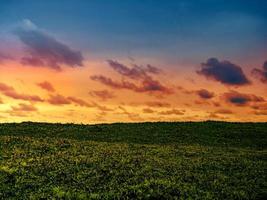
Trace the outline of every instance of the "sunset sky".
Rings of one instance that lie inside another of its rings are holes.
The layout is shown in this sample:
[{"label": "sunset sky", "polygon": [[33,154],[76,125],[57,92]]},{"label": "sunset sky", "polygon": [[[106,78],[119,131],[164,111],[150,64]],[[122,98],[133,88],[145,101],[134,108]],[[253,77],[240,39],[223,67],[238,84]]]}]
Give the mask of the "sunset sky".
[{"label": "sunset sky", "polygon": [[236,121],[267,121],[267,1],[261,0],[122,0],[0,0],[0,122],[10,122],[31,121],[72,123],[96,123],[154,121],[192,121],[213,120]]}]

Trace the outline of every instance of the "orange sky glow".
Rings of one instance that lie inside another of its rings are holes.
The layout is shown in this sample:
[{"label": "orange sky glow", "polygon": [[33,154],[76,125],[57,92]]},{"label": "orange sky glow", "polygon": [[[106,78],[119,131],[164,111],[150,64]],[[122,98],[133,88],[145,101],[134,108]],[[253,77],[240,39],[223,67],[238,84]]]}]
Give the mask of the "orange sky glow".
[{"label": "orange sky glow", "polygon": [[[62,5],[55,2],[35,4],[33,0],[30,11],[22,3],[12,4],[7,3],[5,7],[0,8],[0,63],[0,122],[18,122],[27,121],[94,124],[95,123],[177,121],[197,121],[214,120],[248,122],[267,122],[267,61],[265,12],[255,14],[254,10],[249,11],[238,4],[240,11],[233,13],[232,4],[221,6],[222,12],[207,8],[199,9],[205,11],[205,15],[197,12],[191,16],[196,7],[192,4],[177,5],[165,4],[153,7],[148,3],[143,5],[151,9],[152,18],[144,12],[135,3],[122,5],[129,9],[125,13],[113,4],[107,5],[89,2],[88,9],[92,8],[91,12],[84,12],[83,5],[75,4],[81,11],[74,13],[70,20],[65,12],[59,13],[52,9],[48,16],[41,12],[40,6],[72,8],[71,4]],[[96,11],[104,6],[109,6],[105,15],[101,15]],[[177,12],[188,18],[184,21],[177,17]],[[140,16],[143,12],[142,20]]]},{"label": "orange sky glow", "polygon": [[[119,80],[124,79],[110,70],[107,62],[94,62],[86,61],[83,68],[66,68],[59,72],[46,68],[25,66],[13,61],[3,63],[0,69],[0,77],[1,83],[13,88],[19,94],[36,96],[40,97],[41,101],[36,101],[28,99],[18,98],[7,95],[3,91],[0,95],[1,100],[0,109],[1,122],[41,121],[45,122],[86,123],[136,122],[151,121],[190,121],[213,120],[240,121],[266,121],[266,115],[254,107],[259,106],[263,107],[267,105],[265,101],[256,102],[252,102],[247,105],[233,105],[224,99],[223,94],[231,90],[240,92],[247,94],[255,94],[265,97],[264,85],[259,84],[246,86],[242,89],[218,84],[192,73],[193,80],[187,78],[185,73],[175,73],[167,71],[154,77],[173,91],[169,94],[163,94],[160,92],[137,92],[126,89],[115,89],[92,80],[89,77],[95,74],[105,74],[115,80]],[[215,94],[212,98],[201,98],[196,92],[204,88]],[[38,85],[45,82],[49,83],[53,88],[53,92]],[[52,102],[51,99],[59,96],[62,97],[62,102]],[[72,97],[74,101],[68,100]]]}]

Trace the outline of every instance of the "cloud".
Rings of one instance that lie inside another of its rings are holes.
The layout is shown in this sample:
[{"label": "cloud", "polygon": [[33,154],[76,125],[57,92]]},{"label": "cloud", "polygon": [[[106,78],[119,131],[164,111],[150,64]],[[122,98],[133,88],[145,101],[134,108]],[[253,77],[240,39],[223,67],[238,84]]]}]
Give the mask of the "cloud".
[{"label": "cloud", "polygon": [[116,61],[111,60],[107,60],[107,61],[111,68],[112,68],[118,73],[124,76],[128,77],[132,79],[139,79],[143,78],[147,76],[146,72],[141,68],[137,66],[132,67],[134,68],[129,68],[126,66]]},{"label": "cloud", "polygon": [[0,83],[0,91],[3,92],[7,91],[14,90],[14,88],[3,83]]},{"label": "cloud", "polygon": [[147,92],[151,94],[172,94],[173,92],[172,90],[153,78],[147,73],[150,73],[157,74],[159,70],[156,68],[149,65],[145,68],[140,66],[134,65],[134,67],[130,68],[116,61],[110,60],[109,60],[107,61],[110,67],[125,78],[128,78],[139,82],[135,82],[135,83],[123,80],[119,82],[115,81],[108,77],[101,75],[97,75],[91,76],[91,80],[97,81],[105,85],[115,89],[126,89],[142,93]]},{"label": "cloud", "polygon": [[90,103],[82,99],[75,97],[70,96],[66,97],[62,95],[58,94],[56,95],[50,95],[49,99],[46,101],[49,103],[56,106],[67,105],[73,104],[79,106],[83,107],[94,108],[92,107],[99,109],[99,110],[105,112],[112,111],[114,110],[107,107],[94,102],[90,102]]},{"label": "cloud", "polygon": [[117,89],[125,89],[134,90],[138,90],[138,87],[134,84],[126,81],[118,82],[114,81],[110,78],[106,77],[102,75],[95,75],[90,77],[92,80],[97,81],[112,88]]},{"label": "cloud", "polygon": [[170,107],[171,105],[170,104],[166,102],[156,101],[150,101],[145,103],[147,106],[160,108],[165,107]]},{"label": "cloud", "polygon": [[92,80],[97,81],[105,85],[115,89],[126,89],[141,93],[147,92],[154,93],[152,92],[157,92],[167,94],[171,94],[173,93],[172,90],[164,86],[159,82],[155,80],[151,79],[144,79],[140,86],[137,85],[131,82],[130,82],[123,80],[120,82],[115,81],[110,78],[100,75],[95,75],[90,77]]},{"label": "cloud", "polygon": [[205,99],[210,99],[214,97],[215,96],[214,93],[209,91],[205,89],[200,89],[202,90],[197,90],[196,93],[200,98]]},{"label": "cloud", "polygon": [[99,97],[101,100],[106,101],[106,100],[114,98],[115,96],[113,93],[107,90],[100,90],[98,91],[93,91],[89,92],[90,95],[94,97]]},{"label": "cloud", "polygon": [[223,96],[226,101],[227,102],[233,105],[240,106],[245,106],[249,104],[250,103],[256,103],[265,102],[264,98],[251,94],[246,94],[240,93],[236,91],[229,91],[231,92],[224,93],[224,95]]},{"label": "cloud", "polygon": [[96,103],[94,102],[93,101],[93,106],[94,106],[100,110],[100,111],[104,112],[113,111],[113,109],[107,107]]},{"label": "cloud", "polygon": [[142,85],[139,89],[140,92],[160,92],[166,94],[171,94],[174,92],[171,89],[166,87],[162,85],[159,81],[151,79],[152,78],[149,78],[145,79],[142,83]]},{"label": "cloud", "polygon": [[220,107],[222,105],[218,102],[213,102],[213,105],[216,107]]},{"label": "cloud", "polygon": [[57,40],[48,34],[41,30],[36,26],[29,20],[24,20],[21,26],[17,28],[14,32],[20,40],[26,47],[28,55],[22,58],[21,63],[24,65],[28,65],[40,67],[47,67],[51,68],[55,70],[61,70],[62,65],[70,67],[79,67],[83,66],[83,61],[84,59],[81,52],[72,49],[68,46]]},{"label": "cloud", "polygon": [[3,94],[14,99],[16,99],[30,101],[43,102],[44,100],[39,97],[40,96],[34,95],[30,95],[17,93],[16,91],[5,91],[7,92],[3,92]]},{"label": "cloud", "polygon": [[11,116],[20,117],[28,117],[29,112],[17,111],[9,110],[5,112],[7,113]]},{"label": "cloud", "polygon": [[195,100],[194,103],[198,105],[210,105],[210,103],[204,100]]},{"label": "cloud", "polygon": [[20,28],[22,28],[28,30],[37,30],[38,28],[31,20],[27,19],[23,19],[21,25],[20,23]]},{"label": "cloud", "polygon": [[158,74],[162,73],[162,70],[149,64],[145,67],[134,64],[132,68],[130,68],[125,65],[113,60],[107,60],[107,61],[111,68],[112,68],[118,73],[124,76],[128,77],[132,79],[140,79],[151,78],[148,74],[148,73],[153,74]]},{"label": "cloud", "polygon": [[138,106],[139,108],[139,106],[143,107],[145,106],[149,108],[170,108],[171,106],[171,104],[167,102],[162,100],[163,101],[157,101],[159,100],[153,101],[154,100],[150,101],[136,102],[132,102],[128,105],[135,107]]},{"label": "cloud", "polygon": [[250,83],[250,82],[244,73],[241,67],[232,63],[228,61],[221,61],[221,62],[216,58],[209,58],[206,63],[202,63],[201,69],[196,72],[200,75],[202,75],[209,79],[212,79],[226,85],[239,86],[246,85]]},{"label": "cloud", "polygon": [[263,116],[267,115],[267,110],[262,110],[264,111],[255,111],[254,114],[257,115],[265,115]]},{"label": "cloud", "polygon": [[27,104],[22,103],[18,104],[18,106],[14,106],[10,107],[12,108],[12,111],[21,112],[21,111],[24,112],[29,112],[38,111],[38,110],[34,105],[30,104]]},{"label": "cloud", "polygon": [[216,119],[223,120],[227,120],[228,118],[224,116],[219,115],[215,113],[208,113],[207,119],[209,120],[214,119],[215,119],[218,120]]},{"label": "cloud", "polygon": [[13,58],[12,57],[1,52],[0,53],[0,63],[1,63],[7,60],[13,60]]},{"label": "cloud", "polygon": [[67,97],[67,99],[73,103],[82,107],[94,107],[92,106],[94,105],[90,104],[82,99],[74,97]]},{"label": "cloud", "polygon": [[160,115],[184,115],[184,110],[170,109],[172,110],[168,110],[159,112]]},{"label": "cloud", "polygon": [[[46,65],[44,61],[41,59],[37,57],[23,57],[21,60],[21,64],[26,65],[33,66],[44,67]],[[58,66],[56,66],[55,69],[60,70],[60,67]]]},{"label": "cloud", "polygon": [[117,108],[123,112],[117,114],[120,114],[127,115],[130,120],[135,121],[143,121],[143,120],[140,116],[139,114],[135,113],[128,112],[127,109],[123,108],[125,107],[120,106]]},{"label": "cloud", "polygon": [[201,99],[210,99],[214,97],[215,97],[215,96],[214,92],[209,91],[205,89],[193,90],[188,90],[183,87],[179,86],[176,87],[176,88],[185,94],[189,95],[194,94],[198,95]]},{"label": "cloud", "polygon": [[267,103],[265,102],[263,102],[259,104],[252,105],[251,108],[257,110],[263,110],[267,111]]},{"label": "cloud", "polygon": [[82,99],[74,97],[68,96],[70,97],[66,97],[62,95],[58,94],[56,95],[50,95],[49,99],[47,100],[50,104],[55,105],[68,105],[73,103],[73,104],[83,107],[94,107],[94,105],[92,104],[90,104]]},{"label": "cloud", "polygon": [[233,111],[232,111],[228,109],[221,109],[217,110],[213,113],[216,114],[233,114]]},{"label": "cloud", "polygon": [[4,111],[7,113],[11,116],[22,117],[28,117],[31,112],[31,114],[33,113],[38,111],[38,110],[34,105],[30,104],[21,103],[16,106],[11,106],[11,110]]},{"label": "cloud", "polygon": [[37,84],[38,86],[43,89],[49,92],[54,92],[55,90],[53,86],[50,82],[46,81],[38,83]]},{"label": "cloud", "polygon": [[65,105],[73,103],[71,102],[72,101],[67,98],[61,95],[57,94],[58,95],[50,95],[50,98],[48,100],[49,103],[53,105]]},{"label": "cloud", "polygon": [[143,111],[143,113],[150,114],[150,113],[154,113],[155,111],[149,108],[144,108]]},{"label": "cloud", "polygon": [[149,64],[145,66],[147,67],[146,68],[145,71],[152,74],[161,74],[162,72],[162,70],[156,67]]},{"label": "cloud", "polygon": [[30,95],[19,93],[12,87],[7,85],[3,83],[0,83],[0,92],[4,95],[11,98],[21,100],[37,102],[43,102],[44,100],[38,96],[36,95]]},{"label": "cloud", "polygon": [[259,69],[255,68],[252,70],[252,74],[253,74],[260,79],[263,83],[267,83],[267,61],[263,64],[262,69]]}]

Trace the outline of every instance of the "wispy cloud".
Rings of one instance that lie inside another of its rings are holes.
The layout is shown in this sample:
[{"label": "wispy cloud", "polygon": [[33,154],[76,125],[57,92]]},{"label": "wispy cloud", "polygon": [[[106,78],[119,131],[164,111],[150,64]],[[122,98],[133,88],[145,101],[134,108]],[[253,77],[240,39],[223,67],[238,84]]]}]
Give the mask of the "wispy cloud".
[{"label": "wispy cloud", "polygon": [[143,111],[143,113],[149,114],[154,113],[156,112],[152,109],[150,108],[144,108]]},{"label": "wispy cloud", "polygon": [[108,63],[114,70],[125,78],[133,79],[139,81],[134,83],[132,82],[123,80],[119,82],[120,81],[115,81],[112,79],[108,77],[101,75],[97,75],[91,76],[91,80],[97,81],[105,85],[115,89],[126,89],[131,90],[135,92],[143,93],[147,92],[151,94],[155,94],[156,93],[170,95],[168,94],[173,94],[173,91],[169,88],[162,84],[160,81],[156,80],[151,76],[147,73],[159,73],[159,70],[150,66],[146,68],[142,68],[142,67],[136,65],[135,64],[133,68],[130,68],[116,61],[110,60],[108,60]]},{"label": "wispy cloud", "polygon": [[113,60],[107,60],[107,61],[111,68],[112,68],[117,72],[122,75],[133,79],[144,79],[149,77],[148,73],[149,74],[158,74],[163,73],[161,72],[163,71],[158,68],[149,64],[144,67],[136,64],[134,64],[132,68],[128,67],[125,65]]},{"label": "wispy cloud", "polygon": [[170,107],[171,105],[169,103],[161,101],[148,101],[150,102],[146,102],[145,104],[150,107],[162,108],[166,107]]},{"label": "wispy cloud", "polygon": [[50,104],[55,105],[65,105],[73,103],[71,102],[72,101],[68,99],[68,98],[58,94],[56,95],[50,95],[49,99],[47,100]]},{"label": "wispy cloud", "polygon": [[82,99],[75,97],[70,96],[66,97],[62,95],[58,94],[54,95],[50,95],[49,100],[48,98],[47,102],[53,105],[58,105],[58,106],[62,105],[66,105],[73,104],[83,107],[94,107],[94,105],[89,103]]},{"label": "wispy cloud", "polygon": [[133,121],[141,121],[143,120],[138,113],[134,113],[127,111],[127,109],[121,106],[118,107],[118,109],[122,112],[117,113],[120,114],[122,114],[128,116],[129,119]]},{"label": "wispy cloud", "polygon": [[12,108],[12,111],[21,112],[19,111],[26,112],[31,112],[38,111],[38,110],[34,105],[30,104],[21,103],[19,104],[17,105],[19,106],[14,106],[10,107]]},{"label": "wispy cloud", "polygon": [[219,109],[214,112],[216,114],[221,114],[226,115],[233,114],[233,111],[228,109],[222,109],[224,108],[220,109]]},{"label": "wispy cloud", "polygon": [[91,96],[100,98],[101,100],[106,101],[106,100],[114,98],[115,96],[113,93],[107,90],[98,90],[96,91],[97,90],[93,91],[89,92],[89,93]]},{"label": "wispy cloud", "polygon": [[38,86],[43,89],[49,92],[54,92],[55,90],[54,86],[49,82],[48,81],[44,81],[36,84],[38,85]]},{"label": "wispy cloud", "polygon": [[67,45],[59,41],[50,35],[40,29],[29,20],[24,20],[21,25],[13,32],[17,35],[21,42],[25,45],[28,54],[20,60],[23,65],[27,65],[39,67],[46,67],[51,68],[55,70],[61,70],[62,66],[75,67],[79,67],[83,66],[83,61],[84,59],[82,53],[79,51],[74,50]]},{"label": "wispy cloud", "polygon": [[38,108],[34,105],[32,104],[20,103],[16,106],[11,106],[11,109],[4,112],[5,113],[9,114],[10,116],[21,117],[27,117],[31,116],[36,113],[38,113]]},{"label": "wispy cloud", "polygon": [[259,78],[263,83],[267,83],[267,61],[263,64],[262,69],[259,69],[255,68],[252,70],[252,74],[253,74],[258,77],[259,77]]},{"label": "wispy cloud", "polygon": [[11,98],[16,99],[28,101],[39,102],[43,102],[44,100],[40,97],[36,95],[31,95],[20,93],[17,92],[14,88],[3,83],[0,83],[0,92],[4,95]]},{"label": "wispy cloud", "polygon": [[13,57],[2,52],[0,52],[0,63],[1,63],[8,60],[13,60]]},{"label": "wispy cloud", "polygon": [[233,105],[240,106],[245,106],[249,104],[250,103],[256,103],[263,102],[265,101],[263,97],[258,96],[251,94],[246,94],[235,91],[231,91],[226,93],[225,94],[224,92],[223,97],[226,101],[227,102]]},{"label": "wispy cloud", "polygon": [[168,110],[159,112],[160,115],[184,115],[185,110],[184,112],[184,110],[172,109],[170,110]]}]

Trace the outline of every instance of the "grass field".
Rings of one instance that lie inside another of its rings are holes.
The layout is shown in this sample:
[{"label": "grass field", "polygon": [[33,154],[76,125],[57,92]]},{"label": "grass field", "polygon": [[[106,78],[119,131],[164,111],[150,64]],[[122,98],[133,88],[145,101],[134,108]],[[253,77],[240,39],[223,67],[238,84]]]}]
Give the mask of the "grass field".
[{"label": "grass field", "polygon": [[50,124],[38,123],[0,124],[0,199],[151,199],[267,199],[267,123],[255,123],[189,122],[187,123],[152,123],[97,125]]}]

